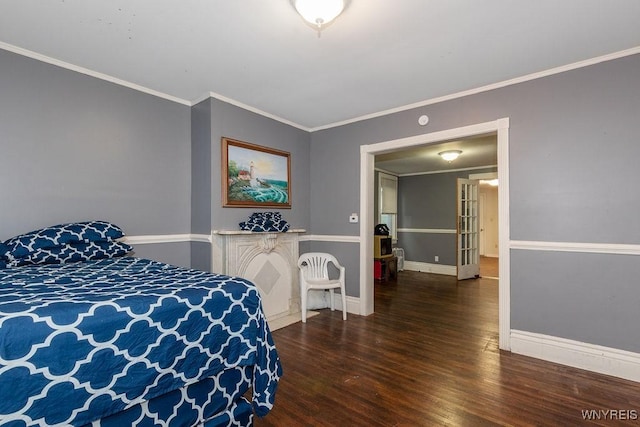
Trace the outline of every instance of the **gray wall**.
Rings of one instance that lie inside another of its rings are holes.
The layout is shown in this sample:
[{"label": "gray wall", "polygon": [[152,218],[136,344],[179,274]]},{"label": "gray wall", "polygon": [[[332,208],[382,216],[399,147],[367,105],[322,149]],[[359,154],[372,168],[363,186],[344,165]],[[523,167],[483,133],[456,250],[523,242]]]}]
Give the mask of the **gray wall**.
[{"label": "gray wall", "polygon": [[[192,108],[192,126],[193,143],[192,184],[192,232],[209,234],[210,230],[239,230],[239,223],[246,220],[251,213],[262,211],[279,211],[292,228],[301,229],[309,229],[309,202],[310,198],[309,153],[310,136],[307,132],[210,97]],[[291,209],[239,208],[222,208],[221,138],[226,137],[289,152],[291,156]],[[209,245],[192,244],[191,248],[194,267],[209,270],[211,265]]]},{"label": "gray wall", "polygon": [[[314,233],[358,235],[358,229],[346,223],[347,216],[359,206],[359,146],[505,118],[510,117],[510,238],[516,240],[640,244],[640,224],[635,217],[640,208],[640,198],[635,196],[634,184],[640,177],[637,161],[640,156],[640,119],[640,55],[635,55],[491,91],[313,133],[311,147],[311,225]],[[550,333],[569,339],[604,345],[614,343],[617,348],[640,352],[640,312],[637,308],[640,301],[640,288],[631,282],[637,272],[633,262],[622,262],[620,256],[573,254],[570,264],[565,256],[553,254],[540,263],[540,254],[533,251],[512,250],[512,327],[531,332]],[[610,280],[578,272],[579,266],[588,264],[613,273]],[[582,309],[571,311],[572,321],[568,323],[565,309],[576,304],[577,297]],[[423,113],[430,117],[429,127],[423,129],[416,120]],[[610,304],[613,297],[636,303],[616,306]],[[358,295],[357,278],[348,289],[348,295]],[[590,327],[594,322],[597,313],[599,328]],[[344,243],[332,243],[337,251]],[[536,270],[532,265],[545,266]]]},{"label": "gray wall", "polygon": [[174,243],[151,244],[140,244],[135,246],[134,256],[144,258],[150,259],[187,268],[191,268],[193,263],[191,253],[191,245],[194,243],[186,242],[172,242]]},{"label": "gray wall", "polygon": [[[211,167],[212,157],[211,122],[211,101],[208,99],[193,106],[191,110],[191,206],[191,232],[195,234],[211,234],[211,207],[212,173]],[[191,267],[207,271],[211,270],[211,245],[203,242],[191,242]]]},{"label": "gray wall", "polygon": [[[496,172],[496,168],[474,170],[409,176],[400,177],[398,181],[398,228],[431,229],[456,229],[457,201],[457,178],[468,178],[470,173]],[[405,252],[405,260],[412,261],[448,265],[456,265],[456,234],[429,233],[399,232],[397,246],[403,248]],[[435,256],[439,256],[439,261],[435,263]]]},{"label": "gray wall", "polygon": [[[116,223],[129,235],[164,234],[182,234],[190,231],[190,111],[189,107],[5,51],[0,51],[0,239],[4,240],[15,235],[53,224],[91,219],[103,219]],[[156,245],[138,246],[136,250],[148,257],[157,257],[180,265],[189,264],[189,245],[172,245],[170,253]]]},{"label": "gray wall", "polygon": [[208,99],[193,106],[191,110],[191,136],[192,140],[191,157],[191,232],[198,234],[209,234],[211,230],[211,208],[212,172],[211,168],[212,156],[211,125],[211,101]]},{"label": "gray wall", "polygon": [[511,262],[512,278],[511,305],[513,329],[529,331],[636,352],[640,351],[640,342],[638,338],[638,316],[640,304],[638,281],[640,274],[640,264],[637,256],[536,251],[512,251]]},{"label": "gray wall", "polygon": [[[292,166],[292,208],[280,210],[294,228],[309,229],[309,133],[215,99],[208,99],[191,108],[98,79],[8,52],[0,49],[0,149],[0,240],[52,224],[98,218],[111,221],[121,226],[128,235],[209,234],[211,229],[239,229],[238,224],[260,208],[221,208],[220,137],[225,136],[291,152]],[[180,265],[209,270],[211,250],[206,242],[137,245],[134,254]]]},{"label": "gray wall", "polygon": [[[212,187],[211,196],[212,200],[211,221],[213,229],[239,229],[239,222],[246,220],[251,213],[258,211],[279,211],[292,227],[307,229],[309,225],[309,152],[310,136],[308,132],[302,130],[215,99],[211,99],[212,105]],[[291,156],[291,209],[231,208],[222,208],[221,159],[221,137],[226,137],[289,152]]]}]

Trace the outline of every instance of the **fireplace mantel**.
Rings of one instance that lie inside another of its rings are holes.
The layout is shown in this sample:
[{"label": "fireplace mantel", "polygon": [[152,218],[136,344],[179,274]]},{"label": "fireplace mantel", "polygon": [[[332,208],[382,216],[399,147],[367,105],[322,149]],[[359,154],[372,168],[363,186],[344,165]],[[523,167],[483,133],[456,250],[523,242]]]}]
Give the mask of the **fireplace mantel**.
[{"label": "fireplace mantel", "polygon": [[293,234],[297,233],[298,234],[304,233],[307,231],[304,229],[291,229],[285,232],[260,232],[240,230],[212,230],[212,234],[216,235],[260,235],[277,234],[281,235],[286,234]]},{"label": "fireplace mantel", "polygon": [[263,306],[267,320],[273,320],[300,312],[300,300],[297,262],[299,255],[299,235],[307,231],[302,229],[295,229],[284,232],[256,232],[236,230],[212,230],[212,264],[213,272],[246,278],[256,284],[261,293]]}]

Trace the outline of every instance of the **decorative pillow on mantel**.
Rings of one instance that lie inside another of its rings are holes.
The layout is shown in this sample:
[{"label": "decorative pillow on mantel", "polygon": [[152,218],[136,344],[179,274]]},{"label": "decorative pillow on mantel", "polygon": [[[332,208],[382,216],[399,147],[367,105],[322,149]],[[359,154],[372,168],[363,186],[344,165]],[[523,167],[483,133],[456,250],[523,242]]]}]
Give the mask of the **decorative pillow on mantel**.
[{"label": "decorative pillow on mantel", "polygon": [[252,214],[246,222],[238,223],[242,231],[262,232],[285,232],[289,230],[290,226],[282,217],[279,212],[258,212]]}]

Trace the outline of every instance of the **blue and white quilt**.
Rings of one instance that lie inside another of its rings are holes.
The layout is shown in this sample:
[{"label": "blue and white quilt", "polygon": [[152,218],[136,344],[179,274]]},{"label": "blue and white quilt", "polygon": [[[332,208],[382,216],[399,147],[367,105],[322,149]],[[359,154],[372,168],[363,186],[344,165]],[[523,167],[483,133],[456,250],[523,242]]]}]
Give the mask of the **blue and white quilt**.
[{"label": "blue and white quilt", "polygon": [[181,268],[140,258],[120,257],[78,263],[33,265],[0,270],[0,426],[18,426],[83,425],[216,374],[227,368],[250,366],[253,372],[253,406],[257,416],[265,415],[273,406],[277,384],[282,372],[280,362],[261,307],[261,300],[257,288],[247,280]]}]

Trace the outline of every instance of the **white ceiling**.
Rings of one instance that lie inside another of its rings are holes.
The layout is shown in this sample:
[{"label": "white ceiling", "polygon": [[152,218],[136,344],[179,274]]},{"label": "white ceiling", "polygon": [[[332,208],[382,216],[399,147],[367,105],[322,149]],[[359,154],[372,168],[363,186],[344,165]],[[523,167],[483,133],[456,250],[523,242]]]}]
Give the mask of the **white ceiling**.
[{"label": "white ceiling", "polygon": [[640,46],[640,0],[351,0],[344,13],[318,36],[296,13],[289,0],[0,0],[0,47],[16,51],[24,50],[141,86],[188,104],[212,92],[217,96],[260,111],[307,130],[314,130],[528,75]]},{"label": "white ceiling", "polygon": [[[464,169],[469,170],[487,167],[497,166],[497,135],[490,135],[460,140],[450,141],[433,145],[412,148],[375,156],[375,168],[398,176],[420,173],[429,173]],[[458,150],[462,151],[459,157],[451,162],[444,161],[437,153],[448,150]]]}]

